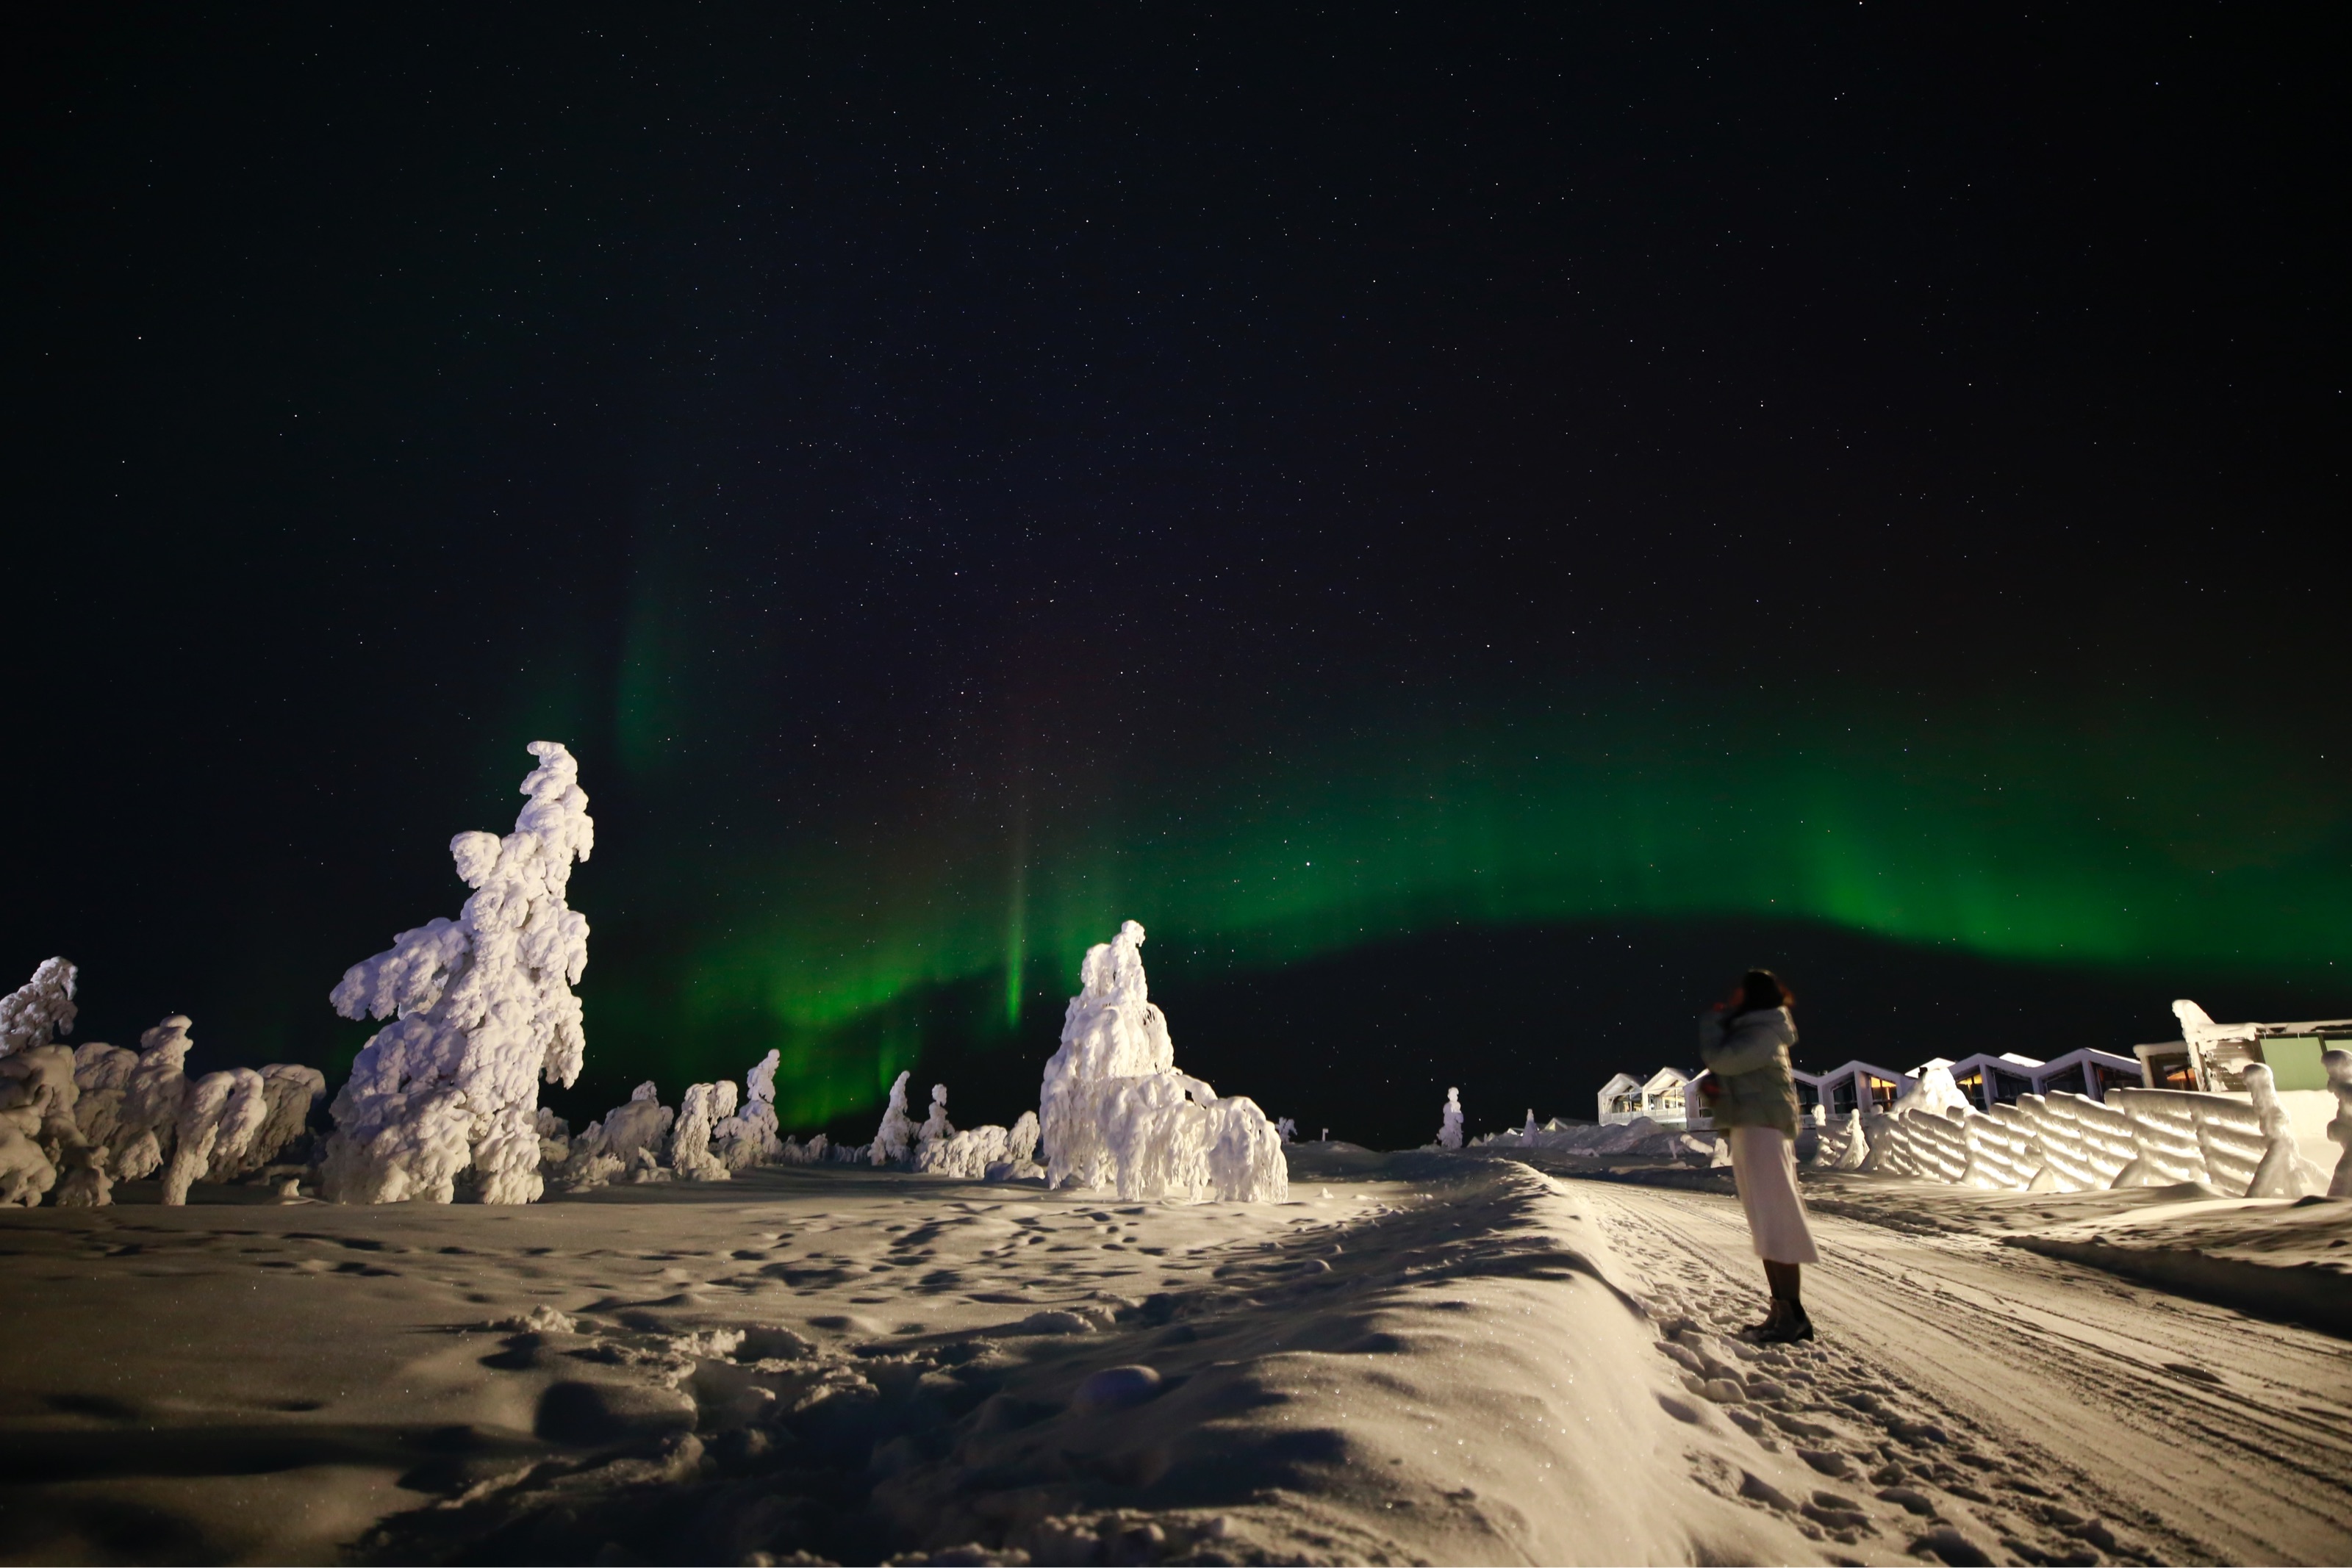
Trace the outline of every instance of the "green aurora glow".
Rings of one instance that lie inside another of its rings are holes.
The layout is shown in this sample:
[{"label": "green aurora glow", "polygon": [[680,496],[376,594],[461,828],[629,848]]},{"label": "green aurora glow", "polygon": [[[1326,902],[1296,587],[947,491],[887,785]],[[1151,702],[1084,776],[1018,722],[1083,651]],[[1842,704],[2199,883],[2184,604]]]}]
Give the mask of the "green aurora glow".
[{"label": "green aurora glow", "polygon": [[651,1027],[714,1061],[779,1047],[781,1113],[800,1126],[868,1104],[893,1073],[919,1057],[922,1024],[902,1004],[919,992],[977,981],[1002,1009],[971,1027],[1002,1037],[1022,1029],[1025,973],[1046,970],[1057,986],[1123,916],[1265,967],[1446,925],[1728,915],[1821,921],[1906,942],[2055,966],[2282,975],[2323,971],[2352,936],[2345,803],[2326,759],[2126,715],[1929,722],[1883,713],[1870,722],[1732,727],[1657,708],[1490,723],[1473,731],[1402,727],[1239,767],[1167,770],[1091,799],[1044,800],[1016,782],[993,811],[972,808],[807,849],[730,856],[713,899],[731,931],[698,939],[661,999],[635,976],[593,992],[607,1025]]}]

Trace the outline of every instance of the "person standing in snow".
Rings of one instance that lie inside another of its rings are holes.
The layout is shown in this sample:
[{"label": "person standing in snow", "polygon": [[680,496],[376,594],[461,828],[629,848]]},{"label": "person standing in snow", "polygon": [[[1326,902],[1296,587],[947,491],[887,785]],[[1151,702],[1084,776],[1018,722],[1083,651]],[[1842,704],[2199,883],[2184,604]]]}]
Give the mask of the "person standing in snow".
[{"label": "person standing in snow", "polygon": [[1815,1333],[1801,1300],[1801,1265],[1819,1261],[1799,1192],[1793,1147],[1799,1114],[1789,1051],[1797,1038],[1790,1011],[1793,999],[1772,971],[1748,970],[1731,998],[1701,1019],[1701,1057],[1707,1070],[1698,1085],[1717,1127],[1729,1136],[1735,1181],[1770,1290],[1770,1315],[1748,1332],[1759,1342],[1777,1343],[1812,1340]]}]

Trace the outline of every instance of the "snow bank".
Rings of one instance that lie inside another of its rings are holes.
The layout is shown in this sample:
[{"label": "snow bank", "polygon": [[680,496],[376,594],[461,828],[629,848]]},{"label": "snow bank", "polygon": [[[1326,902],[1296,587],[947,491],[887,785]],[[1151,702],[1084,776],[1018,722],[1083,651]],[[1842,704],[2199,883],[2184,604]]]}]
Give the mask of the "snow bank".
[{"label": "snow bank", "polygon": [[1464,1109],[1460,1100],[1458,1088],[1449,1087],[1445,1103],[1442,1110],[1442,1124],[1437,1141],[1442,1148],[1458,1151],[1464,1145]]},{"label": "snow bank", "polygon": [[1244,1097],[1218,1098],[1211,1085],[1176,1071],[1164,1014],[1150,1001],[1139,950],[1145,929],[1130,919],[1113,941],[1092,947],[1081,966],[1081,990],[1068,1005],[1059,1049],[1045,1069],[1039,1113],[1050,1185],[1092,1187],[1113,1183],[1122,1199],[1165,1197],[1264,1202],[1281,1201],[1287,1197],[1287,1169],[1279,1135],[1255,1103]]},{"label": "snow bank", "polygon": [[1910,1176],[1990,1190],[2083,1192],[2116,1187],[2200,1184],[2229,1197],[2296,1197],[2319,1192],[2328,1185],[2328,1176],[2299,1152],[2287,1112],[2279,1101],[2268,1069],[2256,1064],[2247,1070],[2247,1096],[2120,1087],[2104,1103],[2071,1093],[2029,1094],[1986,1113],[1967,1103],[1938,1112],[1927,1093],[1884,1114],[1855,1119],[1843,1139],[1823,1138],[1823,1161],[1873,1174]]},{"label": "snow bank", "polygon": [[882,1121],[870,1145],[868,1158],[876,1166],[899,1163],[907,1157],[915,1128],[907,1112],[907,1086],[911,1072],[902,1070],[892,1085]]},{"label": "snow bank", "polygon": [[[586,963],[588,925],[565,901],[572,864],[590,856],[594,831],[573,758],[561,744],[541,740],[528,748],[541,761],[520,786],[529,801],[504,840],[480,831],[457,834],[449,845],[457,873],[473,892],[456,923],[441,917],[396,936],[394,947],[350,968],[330,997],[340,1015],[398,1019],[368,1040],[331,1109],[336,1126],[325,1164],[324,1195],[333,1201],[375,1203],[421,1197],[448,1202],[456,1172],[473,1166],[484,1202],[529,1202],[542,1191],[535,1113],[539,1082],[572,1084],[581,1069],[584,1040],[575,985]],[[462,1132],[465,1146],[456,1170],[451,1170],[453,1125]]]},{"label": "snow bank", "polygon": [[78,972],[76,966],[60,956],[43,960],[25,985],[0,999],[0,1058],[6,1058],[26,1049],[50,1044],[54,1034],[70,1034],[78,1012],[75,998]]},{"label": "snow bank", "polygon": [[1578,1155],[1641,1158],[1676,1158],[1685,1151],[1680,1130],[1666,1127],[1645,1116],[1637,1116],[1629,1122],[1584,1125],[1526,1126],[1480,1138],[1475,1142],[1483,1147],[1541,1149]]}]

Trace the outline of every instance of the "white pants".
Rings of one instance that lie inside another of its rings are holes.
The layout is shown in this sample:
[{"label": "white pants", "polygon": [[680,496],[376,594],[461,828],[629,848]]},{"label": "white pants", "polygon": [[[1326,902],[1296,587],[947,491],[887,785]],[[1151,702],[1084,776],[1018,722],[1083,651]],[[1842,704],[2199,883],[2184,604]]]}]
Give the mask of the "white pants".
[{"label": "white pants", "polygon": [[1743,1125],[1729,1129],[1735,1181],[1750,1229],[1756,1253],[1766,1261],[1788,1264],[1808,1264],[1819,1261],[1798,1187],[1793,1145],[1778,1128]]}]

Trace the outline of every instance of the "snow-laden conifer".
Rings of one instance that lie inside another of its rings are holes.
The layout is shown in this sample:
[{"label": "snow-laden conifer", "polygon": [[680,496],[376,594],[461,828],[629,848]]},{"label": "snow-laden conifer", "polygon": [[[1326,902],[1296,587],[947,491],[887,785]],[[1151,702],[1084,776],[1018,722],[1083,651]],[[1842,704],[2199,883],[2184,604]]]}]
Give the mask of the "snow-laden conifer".
[{"label": "snow-laden conifer", "polygon": [[474,891],[456,922],[442,917],[396,936],[394,947],[350,968],[330,997],[341,1016],[398,1019],[368,1040],[331,1109],[336,1126],[324,1164],[323,1194],[335,1202],[385,1202],[417,1197],[449,1202],[457,1175],[472,1166],[483,1202],[531,1202],[542,1191],[536,1111],[540,1082],[571,1085],[581,1070],[584,1043],[581,1006],[572,990],[586,964],[589,924],[565,903],[572,866],[591,854],[594,831],[572,754],[561,744],[541,740],[528,748],[541,762],[520,787],[529,799],[509,835],[464,831],[449,846],[458,876]]}]

